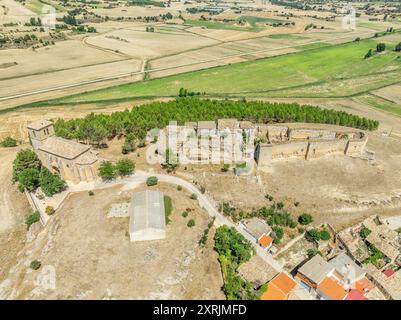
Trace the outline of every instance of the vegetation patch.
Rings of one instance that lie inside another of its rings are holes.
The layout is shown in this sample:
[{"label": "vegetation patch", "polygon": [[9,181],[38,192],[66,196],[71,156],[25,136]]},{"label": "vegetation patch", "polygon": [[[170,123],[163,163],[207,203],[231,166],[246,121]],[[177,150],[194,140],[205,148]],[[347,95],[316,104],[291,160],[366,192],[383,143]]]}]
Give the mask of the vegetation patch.
[{"label": "vegetation patch", "polygon": [[171,220],[170,217],[172,210],[172,200],[170,196],[164,195],[164,199],[165,215],[165,219],[166,225],[170,223]]},{"label": "vegetation patch", "polygon": [[131,175],[134,171],[135,167],[135,163],[132,160],[128,159],[120,159],[114,164],[110,161],[103,161],[100,165],[98,171],[99,176],[105,181],[110,181],[114,179],[119,176],[122,177]]},{"label": "vegetation patch", "polygon": [[59,175],[51,173],[46,167],[44,167],[34,151],[29,149],[19,150],[13,164],[13,171],[12,182],[18,182],[18,188],[22,193],[24,190],[33,191],[39,187],[40,187],[45,195],[49,197],[64,190],[66,186],[65,182]]},{"label": "vegetation patch", "polygon": [[9,136],[5,138],[0,142],[0,146],[5,147],[3,148],[16,147],[17,145],[17,141],[13,138]]},{"label": "vegetation patch", "polygon": [[30,268],[34,270],[38,270],[41,266],[41,262],[37,260],[33,260],[32,262],[31,260],[30,267]]},{"label": "vegetation patch", "polygon": [[152,176],[146,179],[148,180],[146,182],[147,186],[152,186],[157,185],[158,181],[158,178],[156,176]]},{"label": "vegetation patch", "polygon": [[29,230],[30,226],[35,223],[39,221],[40,221],[40,213],[37,211],[34,212],[30,214],[30,215],[26,217],[25,223],[27,227],[27,230]]},{"label": "vegetation patch", "polygon": [[253,289],[251,284],[244,279],[238,274],[237,270],[240,265],[250,259],[254,253],[253,249],[249,241],[247,240],[233,228],[230,228],[225,225],[218,228],[214,237],[215,245],[215,249],[219,255],[219,259],[224,281],[223,290],[228,300],[246,300],[257,299],[258,295]]}]

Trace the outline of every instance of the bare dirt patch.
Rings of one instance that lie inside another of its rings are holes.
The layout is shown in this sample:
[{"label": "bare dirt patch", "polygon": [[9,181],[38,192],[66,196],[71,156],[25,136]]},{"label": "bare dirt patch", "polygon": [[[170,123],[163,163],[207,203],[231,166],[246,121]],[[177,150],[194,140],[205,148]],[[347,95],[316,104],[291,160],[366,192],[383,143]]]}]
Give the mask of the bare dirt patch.
[{"label": "bare dirt patch", "polygon": [[[190,199],[190,195],[183,191],[177,191],[174,186],[159,184],[157,188],[173,199],[173,211],[170,217],[172,221],[167,226],[167,239],[158,241],[130,243],[128,233],[128,218],[107,218],[106,213],[111,204],[129,200],[133,190],[126,190],[116,187],[95,191],[95,195],[91,197],[85,192],[72,195],[30,248],[26,248],[24,258],[27,262],[35,258],[42,262],[42,268],[34,272],[27,270],[26,263],[20,262],[16,272],[8,278],[16,290],[14,298],[23,299],[31,298],[58,299],[212,299],[224,299],[221,291],[222,281],[217,255],[213,250],[213,242],[210,236],[207,246],[201,250],[197,242],[210,219],[206,212],[200,209],[196,201]],[[197,222],[193,228],[187,227],[187,221],[192,218]],[[181,212],[188,208],[191,210],[187,218],[181,217]],[[134,191],[142,190],[146,186],[141,186]]]}]

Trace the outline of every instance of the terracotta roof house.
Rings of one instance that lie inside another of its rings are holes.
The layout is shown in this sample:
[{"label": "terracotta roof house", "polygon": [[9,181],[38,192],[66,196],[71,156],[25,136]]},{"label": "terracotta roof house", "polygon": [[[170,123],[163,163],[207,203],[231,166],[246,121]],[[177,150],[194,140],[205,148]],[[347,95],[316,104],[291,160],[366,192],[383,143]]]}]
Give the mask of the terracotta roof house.
[{"label": "terracotta roof house", "polygon": [[264,234],[263,234],[257,241],[260,246],[266,250],[267,250],[272,246],[273,242],[273,238],[268,235]]},{"label": "terracotta roof house", "polygon": [[318,286],[316,291],[322,299],[327,300],[344,300],[347,295],[347,291],[335,280],[331,277],[325,277],[322,282],[320,282]]},{"label": "terracotta roof house", "polygon": [[70,140],[55,136],[54,128],[52,122],[45,120],[41,120],[31,123],[27,126],[31,142],[35,152],[42,163],[46,167],[51,171],[59,174],[63,179],[74,183],[78,183],[82,181],[91,181],[95,179],[97,174],[97,168],[99,163],[98,158],[98,153],[92,150],[90,146]]},{"label": "terracotta roof house", "polygon": [[268,283],[267,290],[261,295],[261,300],[287,300],[291,292],[293,291],[297,284],[292,278],[285,273],[281,272],[272,280]]}]

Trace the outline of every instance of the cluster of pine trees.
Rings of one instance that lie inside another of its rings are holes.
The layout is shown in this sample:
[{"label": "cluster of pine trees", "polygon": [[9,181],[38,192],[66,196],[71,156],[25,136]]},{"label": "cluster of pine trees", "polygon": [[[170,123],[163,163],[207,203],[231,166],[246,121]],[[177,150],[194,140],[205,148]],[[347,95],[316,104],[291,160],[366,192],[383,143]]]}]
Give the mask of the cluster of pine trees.
[{"label": "cluster of pine trees", "polygon": [[377,129],[379,121],[371,120],[344,112],[321,108],[314,106],[304,106],[294,103],[272,103],[253,101],[241,101],[219,100],[200,99],[196,97],[186,97],[167,102],[154,102],[109,115],[99,115],[91,114],[83,118],[74,119],[66,121],[61,118],[55,122],[56,135],[69,139],[73,139],[92,144],[103,144],[106,140],[118,136],[124,136],[128,135],[131,142],[134,138],[139,141],[145,139],[147,131],[156,128],[162,128],[168,125],[169,121],[176,120],[180,125],[188,121],[215,120],[221,118],[236,118],[240,120],[247,120],[257,123],[274,123],[297,122],[333,124],[369,130]]}]

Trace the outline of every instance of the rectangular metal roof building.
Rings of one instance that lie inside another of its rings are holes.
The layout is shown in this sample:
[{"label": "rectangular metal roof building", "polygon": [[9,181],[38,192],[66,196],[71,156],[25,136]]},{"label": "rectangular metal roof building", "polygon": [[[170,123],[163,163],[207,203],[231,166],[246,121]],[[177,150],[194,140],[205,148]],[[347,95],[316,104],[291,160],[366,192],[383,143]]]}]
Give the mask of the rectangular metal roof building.
[{"label": "rectangular metal roof building", "polygon": [[146,190],[144,191],[138,192],[133,195],[129,211],[130,217],[129,229],[131,242],[138,241],[164,239],[166,235],[165,228],[166,228],[165,217],[164,197],[163,193],[159,191]]}]

